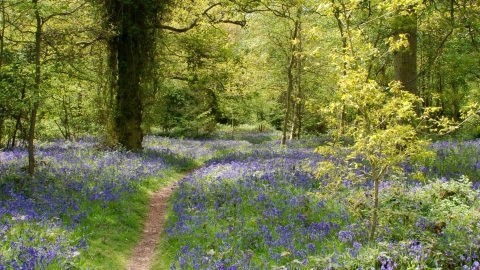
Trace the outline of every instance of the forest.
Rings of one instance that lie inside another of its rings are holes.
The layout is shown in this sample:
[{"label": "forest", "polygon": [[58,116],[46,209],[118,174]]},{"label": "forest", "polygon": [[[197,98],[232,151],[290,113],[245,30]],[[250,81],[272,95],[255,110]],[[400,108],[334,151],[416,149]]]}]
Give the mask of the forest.
[{"label": "forest", "polygon": [[[480,5],[477,0],[199,0],[195,1],[119,0],[0,0],[0,269],[480,269]],[[145,267],[132,265],[135,246],[141,241],[155,192],[171,189],[154,251]]]}]

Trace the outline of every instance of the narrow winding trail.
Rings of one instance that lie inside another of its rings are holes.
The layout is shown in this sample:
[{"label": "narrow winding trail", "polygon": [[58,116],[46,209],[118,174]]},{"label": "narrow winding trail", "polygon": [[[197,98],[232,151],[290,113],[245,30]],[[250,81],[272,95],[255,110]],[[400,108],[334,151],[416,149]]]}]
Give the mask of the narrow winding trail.
[{"label": "narrow winding trail", "polygon": [[148,210],[148,215],[141,239],[133,251],[132,257],[126,270],[149,270],[156,256],[156,249],[165,221],[165,216],[168,206],[168,200],[173,191],[176,186],[176,182],[169,186],[161,189],[155,192],[150,199]]}]

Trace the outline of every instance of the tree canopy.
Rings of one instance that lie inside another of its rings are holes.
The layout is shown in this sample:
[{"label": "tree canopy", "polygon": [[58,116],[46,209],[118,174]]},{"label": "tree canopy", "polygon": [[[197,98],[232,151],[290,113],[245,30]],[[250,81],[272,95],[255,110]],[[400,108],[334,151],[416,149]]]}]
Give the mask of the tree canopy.
[{"label": "tree canopy", "polygon": [[[378,1],[332,0],[328,1],[290,0],[229,1],[184,3],[145,0],[125,1],[52,1],[42,0],[27,2],[10,0],[1,2],[0,84],[3,89],[0,98],[0,145],[10,147],[29,140],[31,145],[35,136],[73,138],[86,135],[103,135],[107,144],[120,145],[129,150],[141,150],[144,132],[158,132],[172,135],[203,136],[215,130],[218,125],[229,125],[232,129],[241,124],[257,126],[258,130],[277,129],[283,131],[283,141],[304,135],[338,131],[344,134],[350,126],[358,125],[357,116],[362,114],[361,108],[348,106],[344,94],[345,85],[363,87],[372,81],[385,90],[396,80],[404,90],[417,96],[415,110],[418,116],[427,111],[433,119],[448,118],[458,122],[464,121],[463,108],[478,102],[480,72],[478,3],[474,1]],[[331,108],[331,113],[325,113],[324,108]],[[390,95],[382,89],[381,94]]]}]

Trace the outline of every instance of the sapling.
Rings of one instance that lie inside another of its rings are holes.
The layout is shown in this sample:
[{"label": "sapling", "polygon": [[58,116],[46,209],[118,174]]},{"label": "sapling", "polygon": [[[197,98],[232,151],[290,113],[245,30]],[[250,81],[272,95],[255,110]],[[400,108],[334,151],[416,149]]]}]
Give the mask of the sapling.
[{"label": "sapling", "polygon": [[[339,86],[340,102],[331,104],[332,105],[324,110],[336,111],[339,106],[346,106],[356,112],[354,124],[344,129],[344,134],[334,133],[335,142],[325,146],[318,147],[317,152],[324,154],[334,154],[335,150],[341,147],[345,148],[349,154],[338,166],[327,162],[320,163],[317,174],[321,177],[327,174],[332,175],[333,170],[348,172],[342,177],[334,177],[331,182],[337,187],[344,181],[348,180],[355,184],[371,180],[373,184],[373,205],[370,218],[369,241],[374,240],[379,206],[379,184],[388,174],[397,172],[401,170],[401,164],[413,157],[423,159],[433,155],[426,147],[428,141],[419,137],[419,125],[426,116],[418,117],[414,106],[421,100],[411,93],[402,90],[402,85],[394,81],[384,88],[371,79],[365,82],[366,72],[359,69],[349,71],[342,79]],[[353,138],[353,143],[345,145],[341,143],[344,136]],[[359,168],[365,168],[364,176],[355,174],[353,171]],[[335,124],[335,117],[331,119]]]}]

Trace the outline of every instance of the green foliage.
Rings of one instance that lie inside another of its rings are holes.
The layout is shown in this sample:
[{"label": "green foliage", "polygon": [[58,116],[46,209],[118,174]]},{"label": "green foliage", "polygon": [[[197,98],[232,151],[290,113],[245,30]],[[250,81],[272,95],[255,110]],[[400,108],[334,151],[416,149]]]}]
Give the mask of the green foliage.
[{"label": "green foliage", "polygon": [[[343,135],[340,130],[336,130],[334,136],[340,144],[342,137],[352,138],[354,143],[346,146],[348,154],[343,165],[349,168],[355,168],[365,166],[373,180],[380,180],[386,173],[396,171],[401,163],[416,155],[422,155],[427,142],[419,138],[414,123],[416,116],[414,105],[418,100],[414,95],[401,90],[401,86],[397,83],[392,83],[386,90],[373,81],[362,83],[361,73],[351,72],[356,75],[343,77],[340,87],[340,101],[324,109],[325,114],[338,111],[343,106],[351,107],[357,112],[354,124],[345,128]],[[317,152],[328,155],[333,154],[340,145],[336,143],[317,148]],[[330,123],[334,126],[338,126],[338,119],[335,114],[329,114]],[[319,176],[326,174],[329,170],[324,165],[319,168]],[[350,181],[365,181],[365,179],[354,178]]]},{"label": "green foliage", "polygon": [[[479,206],[478,191],[473,189],[470,180],[464,176],[457,179],[431,180],[427,185],[416,188],[397,183],[393,183],[383,189],[380,198],[380,211],[377,244],[363,248],[357,257],[349,257],[347,267],[370,267],[392,258],[399,269],[416,268],[457,268],[465,263],[468,265],[473,262],[471,255],[480,248],[478,235],[474,233],[478,228],[480,214],[475,209]],[[368,211],[368,204],[352,204],[351,208],[354,212]],[[358,235],[362,235],[362,231],[357,231]]]},{"label": "green foliage", "polygon": [[474,138],[479,139],[480,139],[480,126],[476,126],[473,131],[473,134]]},{"label": "green foliage", "polygon": [[[339,186],[343,181],[348,180],[354,183],[362,183],[370,179],[374,184],[372,201],[373,205],[370,224],[370,241],[374,239],[377,220],[379,184],[386,176],[401,170],[401,164],[414,157],[425,158],[432,155],[426,148],[427,142],[418,136],[418,127],[413,125],[419,122],[415,110],[416,105],[419,100],[415,95],[402,90],[402,85],[397,82],[391,82],[386,90],[376,82],[367,78],[367,73],[359,68],[345,70],[345,74],[339,84],[339,101],[324,109],[325,113],[330,114],[329,119],[333,126],[339,126],[337,112],[347,107],[356,111],[355,123],[347,127],[338,128],[334,133],[335,141],[340,142],[343,137],[352,138],[354,143],[345,146],[347,153],[345,160],[340,162],[340,167],[330,161],[322,161],[316,174],[321,178],[328,175],[334,176],[329,179],[334,188]],[[316,151],[325,155],[333,155],[342,144],[334,143],[329,145],[318,147]],[[360,177],[354,173],[349,172],[355,170],[360,167],[365,168],[365,176]],[[337,173],[337,171],[347,171],[346,176]],[[423,119],[429,119],[427,114]]]}]

